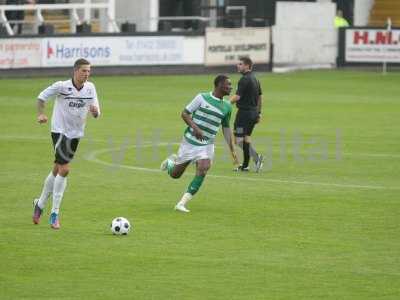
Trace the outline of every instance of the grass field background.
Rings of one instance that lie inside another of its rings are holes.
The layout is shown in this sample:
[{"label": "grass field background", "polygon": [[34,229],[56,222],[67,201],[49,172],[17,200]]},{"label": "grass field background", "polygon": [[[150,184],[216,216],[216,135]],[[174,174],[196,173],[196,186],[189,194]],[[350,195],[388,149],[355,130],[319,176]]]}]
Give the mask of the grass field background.
[{"label": "grass field background", "polygon": [[[193,166],[180,180],[173,180],[157,170],[162,159],[172,150],[176,150],[185,128],[179,112],[197,93],[211,90],[214,74],[199,76],[96,77],[94,68],[93,80],[96,84],[103,114],[99,120],[88,119],[86,138],[81,141],[69,178],[61,210],[61,231],[52,231],[47,223],[51,200],[40,225],[31,224],[32,199],[40,194],[42,184],[52,165],[52,150],[48,126],[36,124],[36,96],[57,78],[0,80],[0,186],[1,202],[0,225],[0,299],[396,299],[400,299],[400,181],[400,74],[381,74],[344,71],[319,71],[284,74],[259,74],[265,101],[262,122],[256,127],[253,139],[257,148],[268,157],[263,173],[236,174],[232,172],[232,165],[219,135],[215,161],[201,189],[189,206],[191,214],[179,214],[172,209],[193,176]],[[135,227],[127,237],[112,236],[109,230],[110,221],[117,216],[127,217]],[[239,77],[233,73],[232,80],[235,86]],[[46,111],[51,114],[51,104]]]}]

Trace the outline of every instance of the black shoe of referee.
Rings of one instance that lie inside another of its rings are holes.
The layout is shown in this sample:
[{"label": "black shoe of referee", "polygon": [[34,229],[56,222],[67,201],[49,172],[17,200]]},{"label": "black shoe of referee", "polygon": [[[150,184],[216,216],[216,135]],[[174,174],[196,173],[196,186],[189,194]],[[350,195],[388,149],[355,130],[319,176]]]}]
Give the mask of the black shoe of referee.
[{"label": "black shoe of referee", "polygon": [[239,165],[238,167],[234,169],[234,171],[239,172],[249,172],[249,170],[250,170],[248,166],[246,167],[241,166],[243,165]]}]

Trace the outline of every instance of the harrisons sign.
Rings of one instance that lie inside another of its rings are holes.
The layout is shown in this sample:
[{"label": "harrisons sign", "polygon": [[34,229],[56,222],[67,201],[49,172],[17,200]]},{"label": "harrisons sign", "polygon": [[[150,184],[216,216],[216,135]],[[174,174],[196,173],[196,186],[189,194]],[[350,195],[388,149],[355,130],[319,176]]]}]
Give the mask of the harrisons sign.
[{"label": "harrisons sign", "polygon": [[76,59],[81,58],[85,58],[95,65],[116,65],[154,65],[179,64],[183,62],[183,48],[184,37],[180,36],[164,37],[105,37],[65,38],[47,38],[43,39],[42,64],[45,67],[71,66]]}]

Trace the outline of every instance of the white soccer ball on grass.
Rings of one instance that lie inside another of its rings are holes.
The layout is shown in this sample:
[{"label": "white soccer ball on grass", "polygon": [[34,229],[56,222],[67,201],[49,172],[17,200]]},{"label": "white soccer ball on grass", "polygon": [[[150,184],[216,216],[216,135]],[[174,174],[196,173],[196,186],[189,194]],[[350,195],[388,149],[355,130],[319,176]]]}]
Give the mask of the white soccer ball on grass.
[{"label": "white soccer ball on grass", "polygon": [[131,224],[130,223],[126,218],[122,217],[117,217],[112,220],[111,227],[111,232],[115,235],[127,235],[129,232],[131,228]]}]

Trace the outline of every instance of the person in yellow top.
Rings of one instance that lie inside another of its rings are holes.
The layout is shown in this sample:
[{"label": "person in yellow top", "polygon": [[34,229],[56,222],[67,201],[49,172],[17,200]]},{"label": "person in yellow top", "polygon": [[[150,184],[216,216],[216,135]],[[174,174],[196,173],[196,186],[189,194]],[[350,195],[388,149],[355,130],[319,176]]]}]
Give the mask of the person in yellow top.
[{"label": "person in yellow top", "polygon": [[335,28],[345,27],[349,27],[349,23],[348,22],[343,16],[343,12],[340,10],[338,10],[334,20],[334,24]]}]

